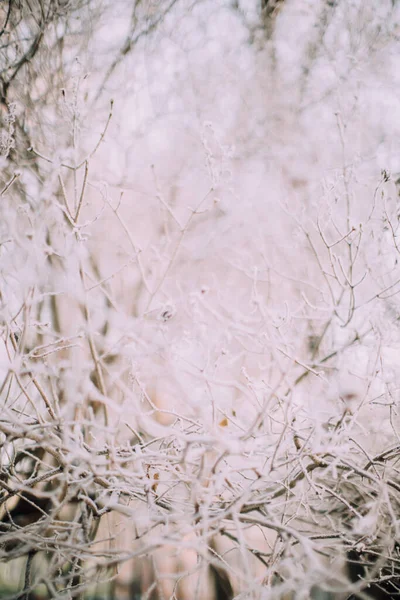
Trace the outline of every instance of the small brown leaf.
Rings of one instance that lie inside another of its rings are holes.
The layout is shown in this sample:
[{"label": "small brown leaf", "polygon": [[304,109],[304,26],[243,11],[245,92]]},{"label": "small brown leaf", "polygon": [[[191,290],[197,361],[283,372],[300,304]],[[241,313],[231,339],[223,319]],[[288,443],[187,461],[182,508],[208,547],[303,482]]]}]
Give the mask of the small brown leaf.
[{"label": "small brown leaf", "polygon": [[151,489],[155,492],[157,491],[158,484],[156,483],[159,479],[159,473],[155,472],[153,476],[153,480],[156,482],[153,484]]}]

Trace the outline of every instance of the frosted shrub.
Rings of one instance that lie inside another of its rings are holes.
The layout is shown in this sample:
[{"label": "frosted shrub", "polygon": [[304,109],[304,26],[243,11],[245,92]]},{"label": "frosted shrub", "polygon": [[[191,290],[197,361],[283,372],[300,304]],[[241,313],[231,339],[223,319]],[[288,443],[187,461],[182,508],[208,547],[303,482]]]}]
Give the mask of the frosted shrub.
[{"label": "frosted shrub", "polygon": [[[399,224],[395,140],[388,123],[368,108],[376,100],[370,82],[386,63],[386,89],[395,84],[395,8],[343,1],[305,8],[294,1],[257,12],[255,3],[195,2],[190,12],[180,2],[119,4],[119,14],[106,2],[95,19],[92,2],[71,7],[37,2],[13,24],[21,35],[47,14],[44,45],[10,83],[2,132],[0,248],[1,352],[0,574],[7,598],[255,598],[357,598],[394,597],[399,588],[398,357]],[[77,17],[90,24],[85,42],[78,35]],[[288,23],[297,14],[301,27],[290,38]],[[54,69],[54,82],[48,82],[41,70],[46,63]],[[60,59],[45,58],[54,43]],[[227,62],[214,60],[223,52]]]}]

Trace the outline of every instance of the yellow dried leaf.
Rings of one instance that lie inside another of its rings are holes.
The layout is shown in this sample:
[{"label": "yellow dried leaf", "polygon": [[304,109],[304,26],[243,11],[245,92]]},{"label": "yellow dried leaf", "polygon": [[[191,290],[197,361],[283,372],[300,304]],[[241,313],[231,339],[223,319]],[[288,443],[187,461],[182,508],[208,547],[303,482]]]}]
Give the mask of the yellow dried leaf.
[{"label": "yellow dried leaf", "polygon": [[153,480],[156,482],[151,486],[151,488],[155,493],[157,490],[158,484],[156,483],[159,479],[159,473],[155,472],[153,476]]}]

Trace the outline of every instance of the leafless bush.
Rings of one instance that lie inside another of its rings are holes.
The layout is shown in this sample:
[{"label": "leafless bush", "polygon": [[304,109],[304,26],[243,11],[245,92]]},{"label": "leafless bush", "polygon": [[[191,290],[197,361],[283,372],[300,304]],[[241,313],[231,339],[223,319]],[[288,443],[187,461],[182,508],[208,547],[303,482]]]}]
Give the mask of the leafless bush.
[{"label": "leafless bush", "polygon": [[[399,517],[398,352],[399,224],[395,142],[382,119],[369,115],[371,80],[398,45],[394,30],[396,7],[375,8],[372,2],[320,2],[314,10],[286,0],[271,15],[258,4],[194,2],[189,9],[178,2],[119,3],[127,32],[110,20],[115,5],[86,2],[11,2],[1,9],[4,62],[1,67],[3,120],[0,140],[3,170],[0,201],[1,396],[0,433],[0,573],[9,598],[207,598],[393,598],[400,592]],[[213,56],[223,23],[220,49],[235,47],[230,30],[249,43],[243,53],[243,75],[252,64],[260,84],[225,116],[218,112],[222,94],[231,100],[232,87],[212,88],[221,77]],[[286,24],[298,10],[305,24],[298,61],[291,57]],[[181,60],[180,52],[210,69],[205,81]],[[212,42],[204,51],[193,40],[194,24],[203,27]],[[204,105],[188,115],[178,106],[191,106],[189,80]],[[108,57],[101,48],[111,22],[114,29]],[[131,93],[142,120],[124,102]],[[393,66],[388,69],[385,85],[395,87]],[[275,87],[266,100],[265,71]],[[170,56],[169,70],[159,58]],[[126,90],[118,95],[124,73]],[[114,90],[116,101],[103,100]],[[319,118],[324,132],[313,125]]]}]

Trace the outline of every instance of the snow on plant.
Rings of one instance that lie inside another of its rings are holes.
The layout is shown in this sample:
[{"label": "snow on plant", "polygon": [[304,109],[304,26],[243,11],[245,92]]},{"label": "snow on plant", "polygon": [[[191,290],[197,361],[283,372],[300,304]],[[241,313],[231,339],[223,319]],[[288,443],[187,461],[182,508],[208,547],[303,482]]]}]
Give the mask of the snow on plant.
[{"label": "snow on plant", "polygon": [[[392,45],[387,12],[345,1],[320,4],[321,14],[310,7],[302,23],[316,34],[295,61],[283,26],[300,5],[282,6],[265,28],[268,38],[262,60],[277,88],[266,102],[259,54],[252,69],[262,82],[242,104],[234,94],[232,113],[218,124],[218,101],[235,87],[234,77],[214,100],[212,89],[181,60],[181,52],[210,66],[209,83],[221,82],[214,48],[233,48],[231,30],[242,40],[246,27],[253,42],[261,45],[260,34],[245,6],[196,2],[191,13],[178,2],[152,4],[144,18],[138,2],[132,10],[129,31],[116,58],[92,74],[86,73],[84,55],[71,60],[73,43],[66,44],[63,83],[41,110],[41,126],[36,126],[31,105],[25,122],[19,121],[24,107],[8,102],[0,205],[1,391],[0,558],[5,579],[8,565],[24,572],[7,597],[18,598],[40,593],[49,598],[104,596],[158,598],[367,598],[378,588],[394,595],[399,582],[398,369],[398,181],[375,157],[377,135],[360,131],[372,75],[361,59],[367,42],[376,69],[382,52],[379,25]],[[129,115],[123,97],[108,102],[107,111],[93,112],[91,101],[110,87],[118,88],[118,69],[123,63],[132,66],[138,88],[154,95],[154,123]],[[180,104],[175,79],[186,82],[182,95],[190,106],[190,79],[206,105],[202,112],[197,105],[178,124],[159,115],[167,89],[171,108]],[[189,35],[198,19],[214,43],[204,55]],[[70,21],[48,31],[47,44],[55,43],[61,30],[76,35],[74,11]],[[249,137],[248,106],[255,106],[260,131]],[[327,146],[309,122],[318,115],[326,130]],[[335,69],[343,85],[336,99],[330,91]],[[331,57],[339,40],[349,52],[335,62]],[[162,52],[172,57],[163,80],[160,75]],[[263,128],[264,101],[276,117]],[[45,83],[40,73],[31,92],[39,97]],[[242,63],[249,68],[253,50],[245,49]],[[356,84],[348,76],[356,63],[360,73]],[[232,29],[215,34],[226,17]],[[145,88],[140,86],[152,72],[159,75]],[[262,147],[268,138],[268,169]],[[359,109],[353,103],[354,87],[358,89]],[[305,138],[312,149],[299,153]],[[303,60],[309,77],[298,74]],[[331,75],[319,81],[322,67]],[[73,10],[90,10],[90,2]],[[289,86],[296,98],[284,95]]]}]

